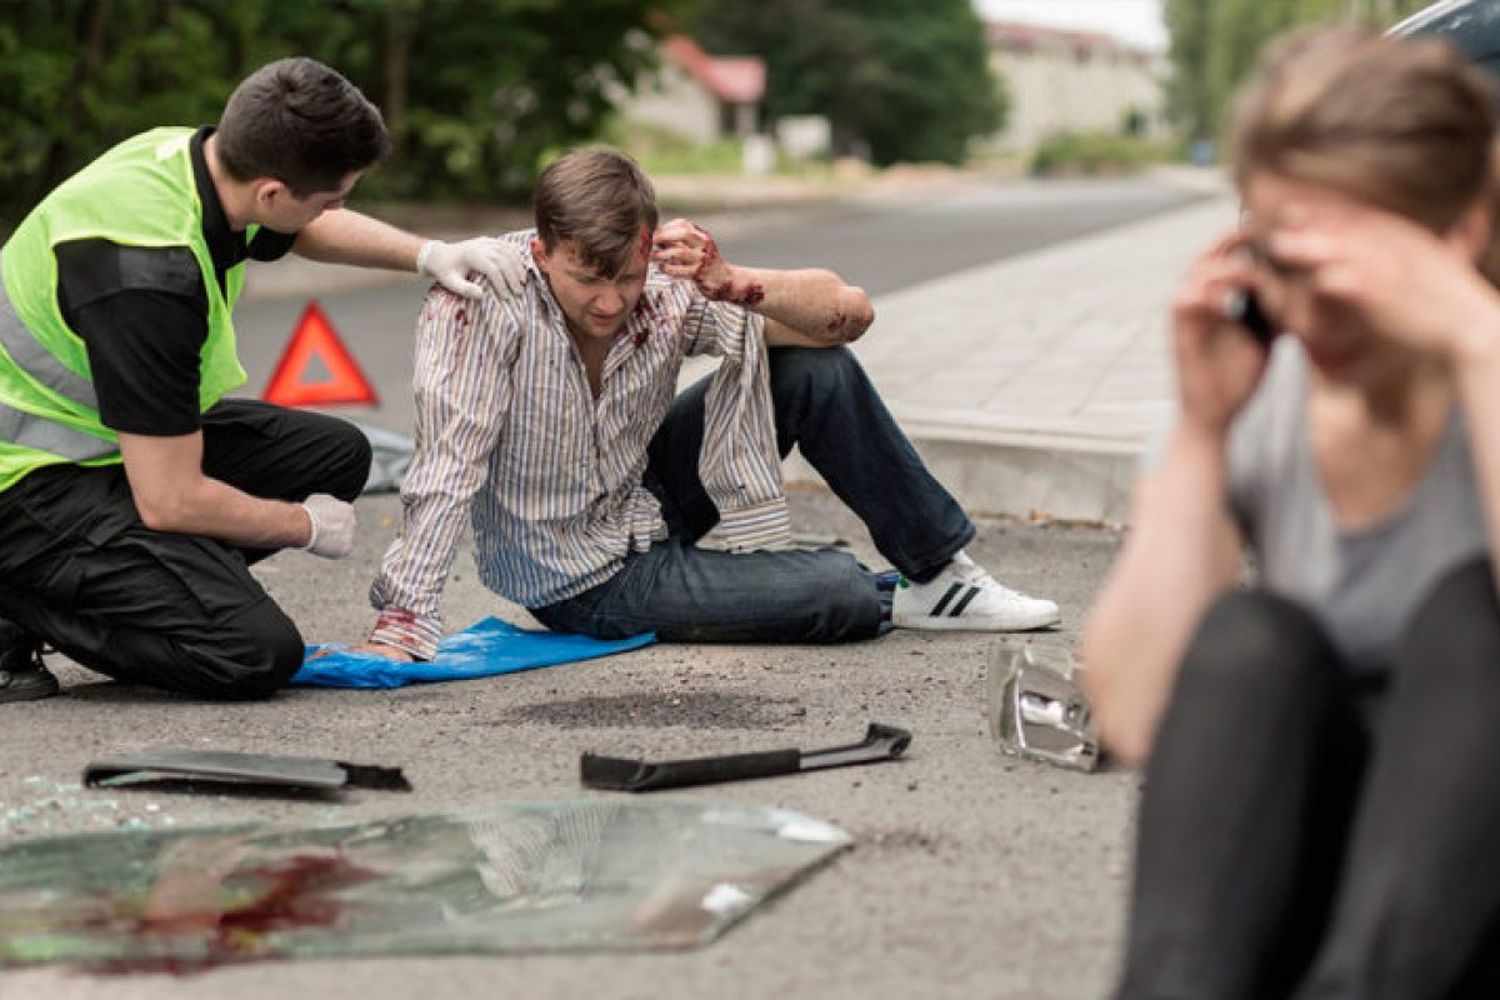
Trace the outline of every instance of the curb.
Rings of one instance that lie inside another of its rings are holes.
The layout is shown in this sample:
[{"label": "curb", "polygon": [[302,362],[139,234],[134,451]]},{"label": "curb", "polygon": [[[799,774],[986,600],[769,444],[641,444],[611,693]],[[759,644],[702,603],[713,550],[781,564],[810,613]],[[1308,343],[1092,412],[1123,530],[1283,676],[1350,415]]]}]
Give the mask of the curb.
[{"label": "curb", "polygon": [[[1146,445],[1137,434],[1112,435],[972,418],[959,421],[937,419],[897,407],[892,413],[931,472],[969,513],[984,516],[1120,526],[1128,521],[1132,487]],[[796,452],[785,462],[784,471],[788,484],[827,489],[820,475]]]},{"label": "curb", "polygon": [[[1128,522],[1131,491],[1139,466],[1142,447],[1137,443],[1019,432],[1007,435],[982,436],[965,429],[960,433],[950,433],[895,415],[898,423],[933,474],[970,515],[1120,526]],[[795,451],[783,465],[788,486],[829,489],[820,475]]]}]

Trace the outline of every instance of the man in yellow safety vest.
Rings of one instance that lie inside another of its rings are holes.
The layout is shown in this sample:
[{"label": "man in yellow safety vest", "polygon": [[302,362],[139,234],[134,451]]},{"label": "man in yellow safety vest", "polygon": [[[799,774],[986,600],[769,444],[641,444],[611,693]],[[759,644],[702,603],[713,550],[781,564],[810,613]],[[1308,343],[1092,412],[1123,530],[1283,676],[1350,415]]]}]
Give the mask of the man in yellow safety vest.
[{"label": "man in yellow safety vest", "polygon": [[108,676],[203,697],[237,699],[269,696],[301,666],[303,643],[296,627],[248,573],[249,563],[288,546],[336,559],[350,552],[356,526],[351,502],[366,482],[371,451],[359,430],[335,418],[222,396],[246,380],[236,354],[232,314],[248,260],[273,260],[290,252],[321,261],[427,273],[458,294],[480,295],[473,269],[501,283],[514,254],[492,239],[449,244],[421,238],[342,207],[358,178],[390,149],[380,112],[339,73],[311,59],[293,58],[266,65],[236,87],[216,127],[156,129],[125,140],[55,189],[24,219],[0,253],[0,703],[56,694],[58,683],[40,660],[44,643]]}]

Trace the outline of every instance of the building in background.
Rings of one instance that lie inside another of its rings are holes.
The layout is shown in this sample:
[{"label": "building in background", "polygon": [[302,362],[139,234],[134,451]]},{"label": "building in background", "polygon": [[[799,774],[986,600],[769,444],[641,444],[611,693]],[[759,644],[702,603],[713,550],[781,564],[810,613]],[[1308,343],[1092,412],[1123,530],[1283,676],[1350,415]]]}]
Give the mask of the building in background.
[{"label": "building in background", "polygon": [[1056,29],[1018,23],[991,21],[985,25],[991,67],[1007,91],[1010,109],[1005,129],[994,137],[993,148],[1001,152],[1025,155],[1053,135],[1101,133],[1163,137],[1166,133],[1165,63],[1159,56],[1135,48],[1104,34]]},{"label": "building in background", "polygon": [[757,134],[767,78],[766,63],[758,57],[713,57],[692,40],[681,35],[665,38],[661,44],[661,66],[653,78],[640,81],[634,94],[620,96],[616,106],[625,120],[648,125],[703,145],[728,137],[745,137]]}]

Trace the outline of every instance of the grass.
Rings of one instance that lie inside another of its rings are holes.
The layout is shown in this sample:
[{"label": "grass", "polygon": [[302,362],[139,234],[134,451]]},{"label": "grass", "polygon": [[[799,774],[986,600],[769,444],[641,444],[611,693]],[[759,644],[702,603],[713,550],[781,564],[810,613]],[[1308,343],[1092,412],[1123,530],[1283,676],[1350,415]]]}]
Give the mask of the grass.
[{"label": "grass", "polygon": [[1029,168],[1031,174],[1039,176],[1072,175],[1100,175],[1129,173],[1151,164],[1184,159],[1181,143],[1155,141],[1109,133],[1070,133],[1052,136],[1043,142],[1032,155]]}]

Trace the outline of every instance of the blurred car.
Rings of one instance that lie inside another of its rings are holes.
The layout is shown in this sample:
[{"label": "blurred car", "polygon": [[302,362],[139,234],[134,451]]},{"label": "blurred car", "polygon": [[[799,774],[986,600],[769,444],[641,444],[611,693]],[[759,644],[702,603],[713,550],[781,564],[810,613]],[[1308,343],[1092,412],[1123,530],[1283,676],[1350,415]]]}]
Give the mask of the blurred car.
[{"label": "blurred car", "polygon": [[1472,62],[1500,78],[1500,0],[1444,0],[1410,17],[1390,30],[1393,35],[1433,35],[1445,38],[1465,53]]}]

